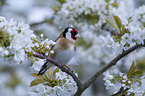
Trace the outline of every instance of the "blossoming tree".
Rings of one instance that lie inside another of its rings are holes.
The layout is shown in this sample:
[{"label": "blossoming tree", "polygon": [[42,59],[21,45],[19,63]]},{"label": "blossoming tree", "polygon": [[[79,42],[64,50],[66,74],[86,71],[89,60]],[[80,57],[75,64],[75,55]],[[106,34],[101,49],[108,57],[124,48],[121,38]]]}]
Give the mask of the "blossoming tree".
[{"label": "blossoming tree", "polygon": [[[43,20],[35,20],[38,22],[32,22],[31,16],[36,17],[32,14],[33,12],[36,14],[34,10],[32,13],[31,11],[27,19],[32,23],[28,24],[21,21],[13,19],[7,20],[7,18],[11,18],[5,12],[1,11],[4,15],[0,17],[0,56],[4,62],[11,63],[15,68],[16,66],[12,79],[10,75],[3,74],[3,71],[1,71],[0,76],[4,77],[0,83],[2,85],[0,93],[9,96],[4,91],[8,86],[15,87],[15,92],[14,96],[23,94],[20,92],[25,90],[24,95],[35,96],[79,96],[89,88],[102,73],[104,77],[100,80],[104,81],[104,85],[109,95],[116,96],[144,96],[145,94],[145,62],[145,48],[145,5],[140,6],[139,8],[135,8],[133,0],[89,0],[57,0],[54,2],[49,0],[50,6],[49,11],[44,12],[40,11]],[[50,48],[56,44],[56,42],[47,38],[43,34],[47,35],[51,35],[52,29],[57,35],[57,31],[64,28],[64,27],[73,26],[78,29],[81,36],[77,42],[77,50],[76,55],[72,62],[80,64],[76,66],[88,66],[95,65],[95,73],[84,81],[80,80],[80,74],[86,74],[82,67],[75,71],[73,69],[75,68],[63,66],[58,62],[56,62],[51,58],[47,56],[54,53]],[[37,76],[38,71],[43,64],[47,60],[56,66],[49,68],[47,72],[43,75]],[[30,62],[31,60],[31,64],[27,68],[27,73],[20,70],[18,66],[29,65],[25,62],[26,60]],[[0,63],[1,67],[0,69],[8,68],[7,65]],[[47,28],[45,27],[47,26],[42,24],[47,23],[51,27]],[[28,80],[28,71],[31,76]],[[45,10],[42,8],[37,8],[40,10]],[[1,3],[4,7],[5,2]],[[32,5],[35,3],[31,0]],[[17,9],[16,13],[20,13]],[[8,10],[7,8],[2,10]],[[24,12],[26,16],[27,12]],[[18,83],[13,83],[16,81]],[[10,3],[12,2],[8,0]],[[10,69],[6,69],[7,71]],[[48,33],[44,32],[47,31]],[[42,33],[38,34],[35,33]],[[28,85],[24,86],[21,85]]]}]

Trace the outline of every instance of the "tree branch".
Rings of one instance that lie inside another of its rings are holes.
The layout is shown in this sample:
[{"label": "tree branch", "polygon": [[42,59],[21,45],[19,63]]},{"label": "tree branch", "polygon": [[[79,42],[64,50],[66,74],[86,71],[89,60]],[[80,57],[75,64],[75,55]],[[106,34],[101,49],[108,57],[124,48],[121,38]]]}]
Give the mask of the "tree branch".
[{"label": "tree branch", "polygon": [[[125,90],[122,86],[118,92],[110,96],[116,96],[119,94],[126,92],[127,90],[129,90],[129,88],[126,88]],[[123,89],[124,89],[124,90]]]},{"label": "tree branch", "polygon": [[[95,76],[93,76],[85,82],[83,83],[81,83],[80,79],[77,77],[69,67],[67,68],[65,68],[65,66],[53,60],[52,58],[43,56],[44,55],[37,54],[33,54],[33,56],[43,59],[46,59],[47,60],[59,68],[64,72],[65,72],[72,77],[77,84],[78,88],[77,92],[73,95],[76,96],[80,96],[91,84],[95,81],[98,76],[100,76],[100,75],[111,67],[115,65],[116,65],[117,62],[124,57],[135,50],[142,47],[145,47],[145,45],[141,44],[138,44],[132,47],[127,50],[126,50],[121,54],[117,56],[110,62],[105,66],[97,72],[93,75]],[[127,91],[127,90],[128,89],[124,90]]]},{"label": "tree branch", "polygon": [[39,25],[44,23],[48,23],[53,24],[53,21],[54,17],[50,18],[52,19],[46,19],[40,22],[34,23],[29,24],[30,26],[31,27]]},{"label": "tree branch", "polygon": [[64,72],[71,76],[77,84],[77,85],[79,88],[82,84],[80,80],[73,72],[68,66],[67,69],[64,65],[57,62],[52,59],[53,58],[42,56],[44,55],[37,54],[33,54],[34,57],[38,57],[39,58],[48,60],[48,61],[56,66]]},{"label": "tree branch", "polygon": [[142,47],[145,47],[145,45],[139,44],[136,45],[132,47],[127,50],[126,50],[121,54],[116,57],[104,67],[102,69],[95,73],[95,75],[93,76],[85,82],[83,83],[80,90],[77,90],[77,93],[76,91],[75,96],[80,96],[83,92],[85,90],[93,83],[91,82],[94,82],[99,75],[100,77],[100,75],[111,67],[115,65],[116,65],[117,62],[124,57],[135,50]]}]

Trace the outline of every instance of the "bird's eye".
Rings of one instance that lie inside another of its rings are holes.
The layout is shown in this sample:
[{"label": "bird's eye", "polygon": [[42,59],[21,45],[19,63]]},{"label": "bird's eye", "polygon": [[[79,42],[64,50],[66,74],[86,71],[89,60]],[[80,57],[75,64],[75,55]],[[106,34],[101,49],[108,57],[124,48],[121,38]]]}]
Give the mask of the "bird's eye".
[{"label": "bird's eye", "polygon": [[77,33],[73,32],[70,33],[75,36]]}]

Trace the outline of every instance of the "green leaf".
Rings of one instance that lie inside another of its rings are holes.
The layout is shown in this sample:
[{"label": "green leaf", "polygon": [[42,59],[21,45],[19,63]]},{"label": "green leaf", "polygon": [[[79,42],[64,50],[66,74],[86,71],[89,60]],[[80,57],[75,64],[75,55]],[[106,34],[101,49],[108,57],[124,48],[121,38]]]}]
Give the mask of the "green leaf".
[{"label": "green leaf", "polygon": [[42,79],[46,80],[50,80],[49,79],[46,73],[44,73],[44,78]]},{"label": "green leaf", "polygon": [[58,71],[59,73],[59,68],[56,68],[53,72],[53,77]]},{"label": "green leaf", "polygon": [[129,23],[132,18],[132,16],[128,18],[127,20]]},{"label": "green leaf", "polygon": [[106,21],[109,25],[117,30],[118,28],[117,24],[116,23],[113,19],[105,19]]},{"label": "green leaf", "polygon": [[135,94],[136,93],[133,93],[129,94],[129,96],[134,96]]},{"label": "green leaf", "polygon": [[61,10],[61,6],[57,6],[53,7],[53,9],[55,12],[59,12],[57,11]]},{"label": "green leaf", "polygon": [[57,0],[62,4],[66,2],[66,0],[65,0]]},{"label": "green leaf", "polygon": [[48,77],[51,78],[52,74],[52,68],[51,66],[48,70]]},{"label": "green leaf", "polygon": [[109,3],[111,1],[109,0],[105,0],[105,2]]},{"label": "green leaf", "polygon": [[131,75],[136,69],[135,63],[133,62],[128,72],[128,77],[132,76]]},{"label": "green leaf", "polygon": [[41,79],[37,79],[33,80],[30,84],[30,87],[35,86],[37,85],[45,82],[45,80]]},{"label": "green leaf", "polygon": [[50,82],[51,82],[51,79],[53,78],[48,78],[47,74],[45,73],[43,76],[43,80]]},{"label": "green leaf", "polygon": [[127,33],[129,31],[124,27],[126,26],[122,26],[122,31],[123,33]]},{"label": "green leaf", "polygon": [[31,52],[27,52],[27,54],[29,57],[33,56],[33,53]]},{"label": "green leaf", "polygon": [[115,2],[111,4],[113,7],[118,8],[118,3]]},{"label": "green leaf", "polygon": [[117,16],[113,16],[116,23],[119,29],[121,29],[122,25],[121,19]]},{"label": "green leaf", "polygon": [[31,75],[36,78],[38,79],[43,78],[43,75],[39,75],[38,77],[37,73],[32,73]]},{"label": "green leaf", "polygon": [[140,75],[144,73],[142,70],[138,70],[134,72],[130,75],[130,77],[134,77],[138,75]]},{"label": "green leaf", "polygon": [[141,70],[145,72],[145,58],[143,58],[138,60],[137,61],[137,66],[136,67]]}]

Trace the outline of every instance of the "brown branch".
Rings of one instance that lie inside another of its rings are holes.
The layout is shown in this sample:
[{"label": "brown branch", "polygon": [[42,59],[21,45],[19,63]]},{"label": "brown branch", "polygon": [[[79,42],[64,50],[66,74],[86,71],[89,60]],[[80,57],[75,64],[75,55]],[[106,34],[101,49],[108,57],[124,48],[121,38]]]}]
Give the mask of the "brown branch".
[{"label": "brown branch", "polygon": [[56,66],[64,72],[65,72],[73,78],[76,83],[79,88],[82,84],[80,80],[73,72],[69,67],[65,67],[64,65],[57,62],[52,59],[53,58],[42,56],[44,55],[37,54],[33,54],[34,57],[38,57],[39,58],[48,60],[48,61]]},{"label": "brown branch", "polygon": [[36,26],[41,24],[48,23],[53,24],[53,21],[54,17],[53,17],[49,19],[46,19],[40,22],[28,24],[30,25],[30,27]]},{"label": "brown branch", "polygon": [[145,47],[145,45],[139,44],[138,44],[134,46],[125,51],[121,54],[116,57],[104,67],[102,69],[95,73],[95,75],[93,76],[85,82],[84,82],[79,90],[77,90],[77,93],[76,91],[75,96],[80,96],[84,91],[85,90],[93,83],[91,82],[94,82],[99,75],[100,77],[100,75],[111,67],[115,65],[116,65],[117,62],[124,57],[135,50],[142,47]]},{"label": "brown branch", "polygon": [[122,86],[119,91],[116,93],[110,96],[118,96],[120,94],[125,92],[129,90],[129,88],[124,89]]},{"label": "brown branch", "polygon": [[95,81],[98,76],[100,76],[100,75],[111,67],[115,65],[116,65],[117,62],[124,57],[135,50],[142,47],[145,47],[145,45],[139,44],[136,45],[132,47],[127,50],[126,50],[121,54],[117,56],[110,62],[105,66],[97,72],[93,75],[95,76],[93,76],[85,82],[83,83],[81,83],[80,79],[72,72],[70,68],[66,68],[61,64],[57,62],[55,62],[52,58],[43,56],[44,55],[37,54],[33,54],[33,56],[43,59],[46,59],[47,60],[59,68],[64,72],[65,72],[72,77],[77,84],[78,88],[77,92],[73,95],[76,96],[81,96],[82,93]]}]

